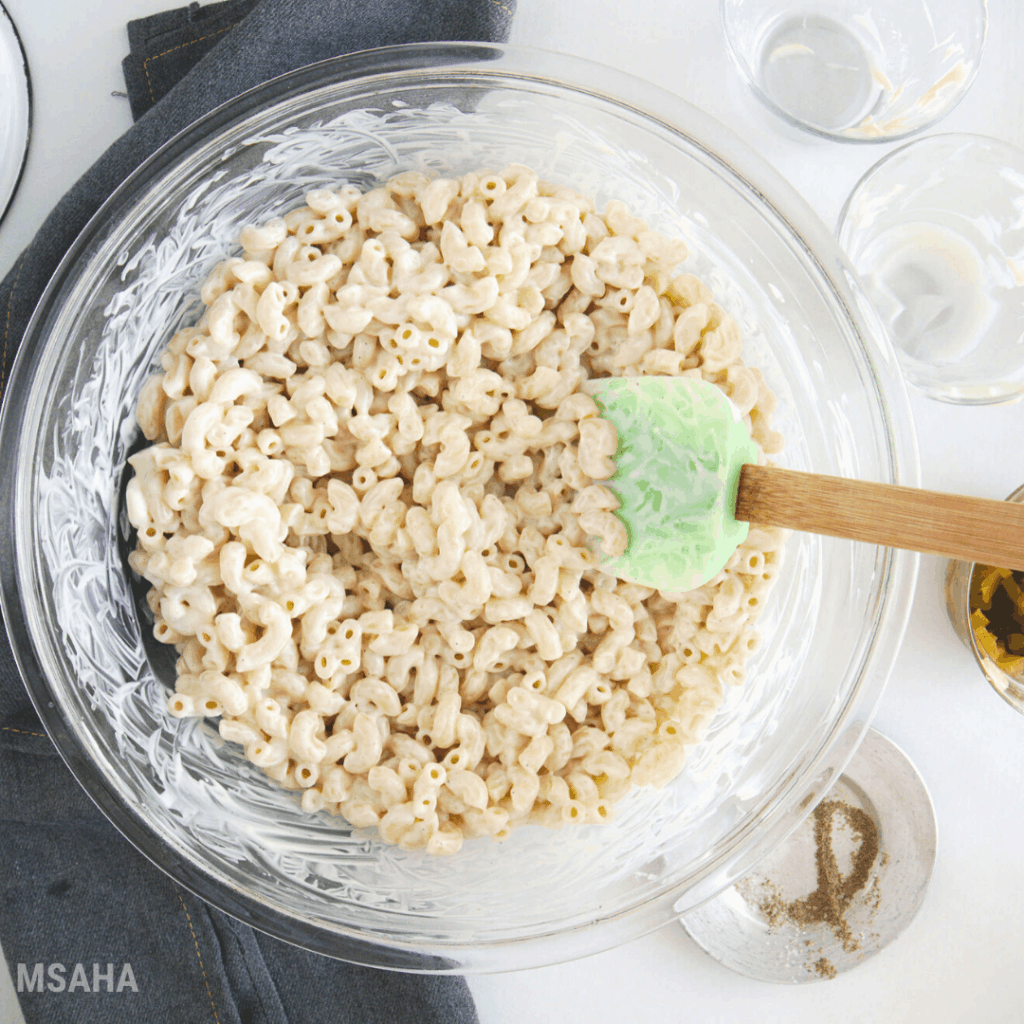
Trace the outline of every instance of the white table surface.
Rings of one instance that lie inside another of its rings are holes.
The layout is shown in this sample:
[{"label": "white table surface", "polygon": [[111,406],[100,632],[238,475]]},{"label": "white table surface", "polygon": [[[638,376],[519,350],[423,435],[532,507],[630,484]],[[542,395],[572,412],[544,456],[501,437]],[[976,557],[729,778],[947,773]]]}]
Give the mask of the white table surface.
[{"label": "white table surface", "polygon": [[[575,963],[531,971],[469,979],[482,1024],[533,1024],[779,1021],[818,1024],[823,1021],[1022,1022],[1024,1013],[1024,721],[991,691],[946,620],[941,585],[944,562],[925,557],[909,630],[874,724],[912,756],[930,788],[939,823],[939,856],[923,908],[907,931],[880,955],[830,982],[793,987],[770,986],[734,974],[709,959],[674,925],[620,948]],[[859,176],[893,146],[850,146],[791,136],[744,92],[728,63],[718,26],[716,1],[519,0],[511,41],[588,57],[648,79],[705,109],[735,130],[794,184],[830,227]],[[120,69],[127,48],[126,21],[173,6],[165,0],[4,0],[22,35],[33,78],[33,134],[26,174],[0,233],[0,275],[5,274],[56,200],[131,122]],[[1024,405],[961,409],[913,396],[925,487],[1000,498],[1024,481]],[[991,0],[989,40],[980,73],[970,93],[936,130],[988,133],[1024,147],[1024,5],[1015,0]],[[21,1021],[13,993],[0,972],[0,1021]]]}]

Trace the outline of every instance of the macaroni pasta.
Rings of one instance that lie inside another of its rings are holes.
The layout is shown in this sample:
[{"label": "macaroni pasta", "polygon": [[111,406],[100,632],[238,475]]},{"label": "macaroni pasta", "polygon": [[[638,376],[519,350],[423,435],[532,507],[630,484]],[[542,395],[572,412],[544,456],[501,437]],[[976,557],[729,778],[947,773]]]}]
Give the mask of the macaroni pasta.
[{"label": "macaroni pasta", "polygon": [[150,582],[155,636],[180,651],[171,715],[219,717],[220,732],[312,812],[326,809],[405,847],[452,854],[466,837],[504,838],[515,825],[600,822],[632,785],[663,785],[675,776],[759,642],[753,625],[780,564],[782,534],[756,528],[714,581],[690,593],[657,592],[603,573],[599,556],[620,554],[628,541],[611,489],[617,434],[580,386],[588,377],[647,374],[698,375],[717,384],[734,400],[764,454],[779,451],[782,439],[768,426],[774,399],[759,372],[741,362],[738,327],[697,277],[676,273],[687,247],[653,232],[615,201],[600,215],[588,199],[515,165],[449,180],[408,172],[365,194],[350,186],[310,192],[303,207],[241,233],[242,256],[221,262],[202,288],[203,319],[173,337],[139,399],[138,420],[152,446],[134,456],[126,506],[139,540],[130,565]]}]

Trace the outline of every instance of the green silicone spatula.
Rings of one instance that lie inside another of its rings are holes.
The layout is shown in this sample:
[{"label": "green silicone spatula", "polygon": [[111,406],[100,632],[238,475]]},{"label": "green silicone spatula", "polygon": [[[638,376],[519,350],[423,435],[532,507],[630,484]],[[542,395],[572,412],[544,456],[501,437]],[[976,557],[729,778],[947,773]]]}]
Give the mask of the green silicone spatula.
[{"label": "green silicone spatula", "polygon": [[615,476],[605,482],[621,502],[616,514],[627,528],[628,546],[623,556],[602,559],[603,568],[615,575],[661,589],[678,591],[696,588],[714,577],[748,536],[749,523],[782,527],[1024,570],[1024,505],[793,471],[756,465],[757,449],[736,408],[719,388],[708,382],[690,378],[648,376],[591,380],[586,388],[618,433]]}]

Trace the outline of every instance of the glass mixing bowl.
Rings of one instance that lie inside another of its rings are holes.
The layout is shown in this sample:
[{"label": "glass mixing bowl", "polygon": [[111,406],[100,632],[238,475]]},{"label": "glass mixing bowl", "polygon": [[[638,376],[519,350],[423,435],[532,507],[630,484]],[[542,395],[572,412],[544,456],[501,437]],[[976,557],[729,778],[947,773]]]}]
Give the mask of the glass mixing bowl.
[{"label": "glass mixing bowl", "polygon": [[1,544],[3,610],[19,665],[40,716],[72,771],[117,828],[160,868],[209,902],[273,935],[329,955],[382,967],[426,971],[500,971],[560,962],[622,943],[680,916],[742,876],[797,825],[813,799],[835,780],[866,729],[901,641],[916,576],[916,556],[825,538],[794,535],[776,593],[760,624],[765,640],[744,687],[733,690],[682,776],[663,790],[635,790],[609,825],[515,831],[504,845],[474,840],[448,860],[389,847],[331,817],[307,815],[205,721],[177,721],[164,710],[174,654],[147,639],[126,562],[127,530],[121,506],[126,456],[140,440],[134,417],[136,395],[174,329],[198,315],[198,286],[215,263],[233,252],[240,227],[299,204],[305,191],[344,180],[366,187],[406,168],[455,173],[517,161],[606,202],[619,197],[657,228],[690,241],[690,269],[704,278],[744,330],[746,359],[761,368],[780,399],[776,425],[788,439],[782,462],[793,468],[913,485],[919,479],[911,415],[896,361],[833,238],[796,194],[724,127],[670,94],[601,66],[541,52],[485,45],[429,44],[374,51],[321,63],[272,81],[210,113],[155,154],[102,206],[65,258],[33,316],[9,385],[0,433],[0,469],[10,486]]}]

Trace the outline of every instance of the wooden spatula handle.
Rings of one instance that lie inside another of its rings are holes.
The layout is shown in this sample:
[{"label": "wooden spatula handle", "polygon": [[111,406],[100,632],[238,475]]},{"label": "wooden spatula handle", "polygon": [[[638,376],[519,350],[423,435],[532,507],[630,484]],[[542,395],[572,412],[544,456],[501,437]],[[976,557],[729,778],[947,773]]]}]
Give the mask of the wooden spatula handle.
[{"label": "wooden spatula handle", "polygon": [[735,515],[736,520],[787,528],[979,562],[1024,571],[1024,504],[969,497],[748,464],[741,468]]}]

